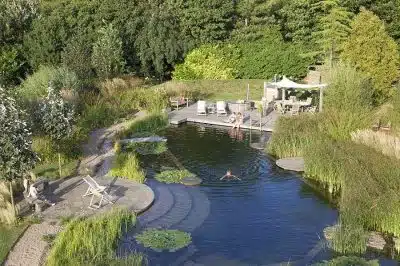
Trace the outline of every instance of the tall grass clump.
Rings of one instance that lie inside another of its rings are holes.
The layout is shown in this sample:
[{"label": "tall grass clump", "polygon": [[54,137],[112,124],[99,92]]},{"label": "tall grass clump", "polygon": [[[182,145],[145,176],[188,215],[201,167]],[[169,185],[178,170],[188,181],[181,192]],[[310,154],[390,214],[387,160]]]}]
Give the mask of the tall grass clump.
[{"label": "tall grass clump", "polygon": [[340,63],[332,69],[331,74],[329,87],[325,90],[323,121],[322,130],[331,136],[333,139],[344,140],[350,139],[350,133],[358,129],[365,128],[371,124],[372,113],[371,113],[374,101],[373,96],[373,89],[369,79],[352,67],[346,64]]},{"label": "tall grass clump", "polygon": [[303,156],[306,148],[318,139],[320,138],[320,132],[318,128],[318,117],[311,115],[302,115],[297,117],[282,117],[278,120],[273,134],[267,146],[267,151],[271,154],[277,157],[290,157]]},{"label": "tall grass clump", "polygon": [[152,229],[148,229],[143,232],[135,236],[136,240],[141,244],[152,249],[157,251],[161,251],[166,249],[170,251],[176,251],[189,245],[192,241],[191,234],[177,230],[170,230]]},{"label": "tall grass clump", "polygon": [[166,127],[168,124],[168,119],[166,115],[164,114],[154,113],[156,114],[151,114],[142,118],[137,120],[131,124],[129,128],[122,132],[121,137],[126,137],[143,136],[144,134],[148,135],[152,135]]},{"label": "tall grass clump", "polygon": [[[127,210],[118,209],[106,214],[99,215],[89,218],[80,218],[70,222],[67,226],[64,231],[60,233],[54,241],[53,246],[47,259],[47,265],[51,266],[68,265],[109,265],[118,261],[115,256],[115,251],[117,247],[117,241],[127,229],[136,224],[136,216]],[[137,258],[134,265],[142,265],[144,259]]]},{"label": "tall grass clump", "polygon": [[352,133],[351,136],[352,140],[357,143],[363,144],[370,147],[374,148],[376,150],[381,152],[386,155],[396,157],[394,158],[400,159],[400,137],[395,136],[384,132],[376,132],[372,130],[367,129],[365,130],[358,130]]},{"label": "tall grass clump", "polygon": [[196,175],[185,169],[183,170],[167,170],[162,172],[155,175],[155,179],[159,181],[159,182],[170,183],[179,183],[181,182],[183,178],[189,177],[193,177]]},{"label": "tall grass clump", "polygon": [[0,224],[13,224],[16,220],[15,212],[12,204],[11,203],[11,195],[8,187],[10,187],[4,182],[0,182]]},{"label": "tall grass clump", "polygon": [[116,177],[120,177],[135,181],[139,183],[144,183],[145,181],[145,170],[141,169],[139,161],[135,154],[131,153],[118,153],[115,158],[114,161],[113,165],[110,171],[110,175]]}]

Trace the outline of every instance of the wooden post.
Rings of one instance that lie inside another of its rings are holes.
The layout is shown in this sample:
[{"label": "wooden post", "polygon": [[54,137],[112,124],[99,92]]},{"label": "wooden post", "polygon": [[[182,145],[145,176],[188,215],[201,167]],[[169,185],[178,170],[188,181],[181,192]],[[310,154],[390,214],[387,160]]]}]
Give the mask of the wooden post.
[{"label": "wooden post", "polygon": [[323,90],[324,90],[321,86],[320,90],[319,105],[319,112],[322,112],[323,110]]}]

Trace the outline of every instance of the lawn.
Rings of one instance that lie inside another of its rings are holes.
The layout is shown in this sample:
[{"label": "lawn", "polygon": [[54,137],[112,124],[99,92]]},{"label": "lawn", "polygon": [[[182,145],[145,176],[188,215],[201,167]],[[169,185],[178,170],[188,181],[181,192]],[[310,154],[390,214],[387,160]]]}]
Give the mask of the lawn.
[{"label": "lawn", "polygon": [[17,226],[10,226],[0,225],[0,265],[2,265],[7,256],[9,251],[12,247],[14,243],[19,237],[28,225],[25,223]]},{"label": "lawn", "polygon": [[[46,177],[46,178],[54,180],[59,178],[58,162],[50,162],[52,163],[48,163],[38,164],[33,171],[38,177]],[[73,175],[75,173],[79,163],[79,160],[73,160],[62,164],[62,178],[67,177]]]},{"label": "lawn", "polygon": [[249,84],[250,92],[249,98],[256,100],[260,100],[263,95],[263,87],[266,80],[256,79],[240,79],[236,80],[204,80],[182,81],[169,81],[155,86],[152,88],[164,88],[168,94],[178,96],[181,94],[193,99],[220,100],[242,100],[246,98],[248,84]]}]

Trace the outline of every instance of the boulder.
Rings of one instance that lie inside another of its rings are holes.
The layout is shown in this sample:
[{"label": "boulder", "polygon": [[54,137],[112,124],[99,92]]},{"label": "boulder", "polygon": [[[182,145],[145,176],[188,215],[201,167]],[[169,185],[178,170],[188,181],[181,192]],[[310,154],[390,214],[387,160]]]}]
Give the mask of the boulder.
[{"label": "boulder", "polygon": [[367,247],[373,248],[379,250],[383,250],[383,249],[386,244],[386,242],[382,235],[378,232],[370,232],[368,236]]},{"label": "boulder", "polygon": [[339,229],[339,225],[337,224],[335,225],[326,227],[323,231],[324,236],[326,240],[332,240],[336,231]]}]

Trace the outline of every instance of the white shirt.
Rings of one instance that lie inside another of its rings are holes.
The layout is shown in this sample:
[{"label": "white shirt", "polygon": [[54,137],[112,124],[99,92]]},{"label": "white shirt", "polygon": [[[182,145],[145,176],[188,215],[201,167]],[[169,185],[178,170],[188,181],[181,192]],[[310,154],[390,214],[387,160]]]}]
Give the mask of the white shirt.
[{"label": "white shirt", "polygon": [[28,197],[33,197],[31,198],[37,199],[38,193],[38,192],[35,186],[31,185],[29,189],[29,192]]}]

